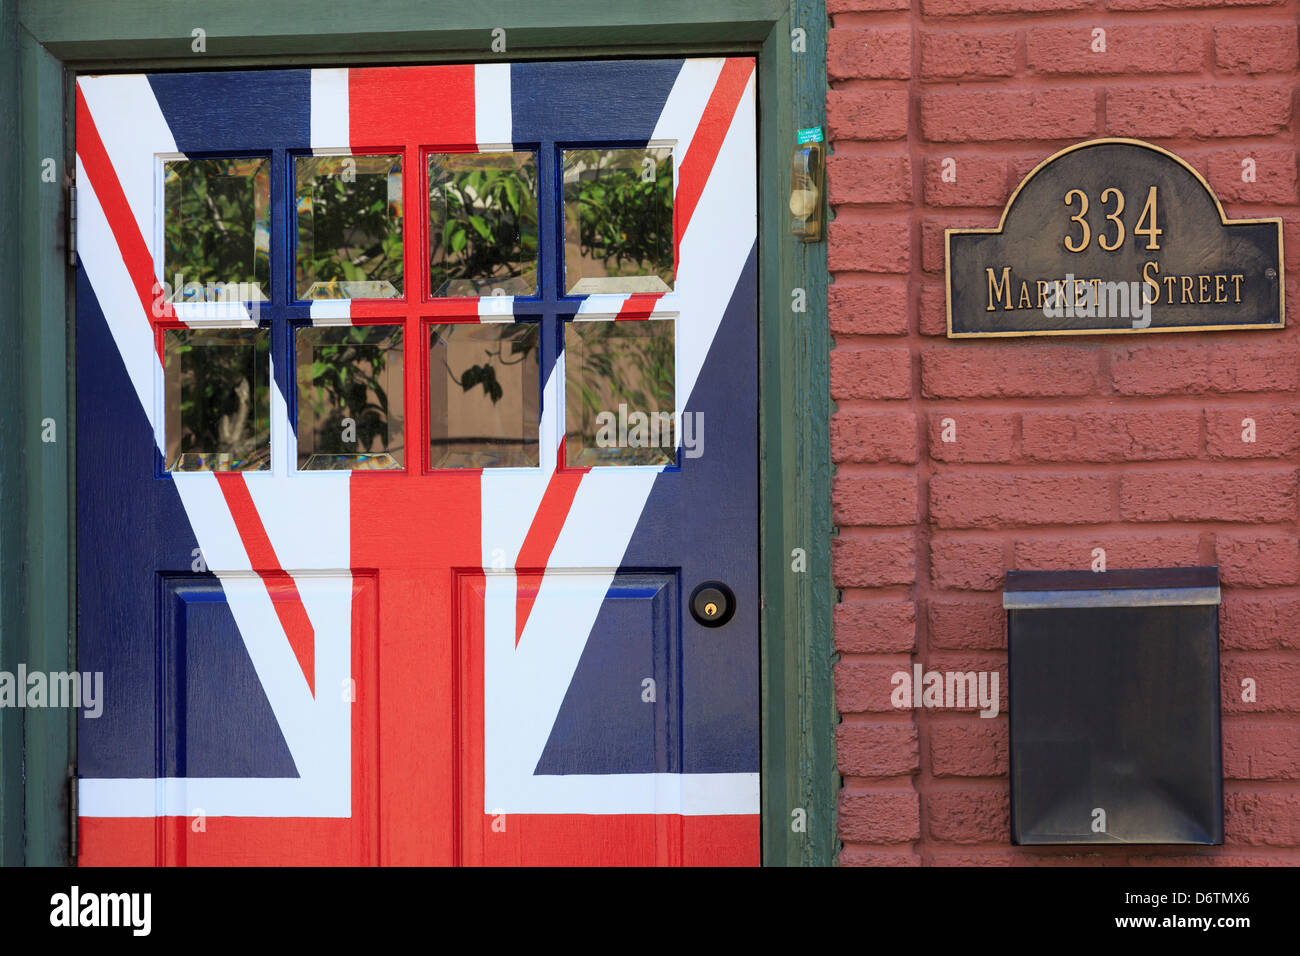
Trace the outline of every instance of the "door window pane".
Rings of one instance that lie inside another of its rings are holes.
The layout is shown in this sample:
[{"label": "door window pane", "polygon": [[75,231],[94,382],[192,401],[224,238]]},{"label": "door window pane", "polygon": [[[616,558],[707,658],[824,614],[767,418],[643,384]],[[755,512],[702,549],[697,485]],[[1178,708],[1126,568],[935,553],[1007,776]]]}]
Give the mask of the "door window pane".
[{"label": "door window pane", "polygon": [[232,471],[269,469],[269,330],[255,329],[168,330],[164,332],[164,372],[166,459],[168,471]]},{"label": "door window pane", "polygon": [[538,222],[536,157],[530,152],[465,153],[429,155],[429,195],[430,290],[433,296],[534,295],[537,290]]},{"label": "door window pane", "polygon": [[296,335],[298,467],[302,470],[367,470],[400,469],[403,465],[403,331],[401,326],[303,327]]},{"label": "door window pane", "polygon": [[527,322],[471,324],[443,324],[431,326],[429,364],[430,420],[430,466],[436,468],[521,467],[539,465],[540,362],[538,324]]},{"label": "door window pane", "polygon": [[671,147],[565,150],[563,156],[566,291],[571,294],[620,293],[663,293],[671,290],[674,277],[673,244],[673,168]]},{"label": "door window pane", "polygon": [[312,156],[295,158],[297,230],[297,295],[301,299],[399,298],[403,288],[403,249],[402,228],[403,208],[401,156]]},{"label": "door window pane", "polygon": [[572,466],[673,464],[676,459],[674,321],[668,320],[599,321],[571,321],[565,324],[566,414],[566,462]]},{"label": "door window pane", "polygon": [[221,159],[173,160],[164,162],[164,277],[171,302],[264,301],[269,295],[269,248],[270,162],[265,157]]}]

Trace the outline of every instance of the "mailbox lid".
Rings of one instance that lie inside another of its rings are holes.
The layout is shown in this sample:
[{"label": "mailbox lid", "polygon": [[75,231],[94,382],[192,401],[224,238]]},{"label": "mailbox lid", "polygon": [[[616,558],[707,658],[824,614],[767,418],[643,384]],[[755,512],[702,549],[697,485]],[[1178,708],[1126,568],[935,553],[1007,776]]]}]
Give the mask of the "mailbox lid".
[{"label": "mailbox lid", "polygon": [[1221,600],[1217,565],[1182,568],[1162,568],[1104,571],[1007,571],[1002,605],[1009,610],[1100,607],[1136,607],[1218,605]]}]

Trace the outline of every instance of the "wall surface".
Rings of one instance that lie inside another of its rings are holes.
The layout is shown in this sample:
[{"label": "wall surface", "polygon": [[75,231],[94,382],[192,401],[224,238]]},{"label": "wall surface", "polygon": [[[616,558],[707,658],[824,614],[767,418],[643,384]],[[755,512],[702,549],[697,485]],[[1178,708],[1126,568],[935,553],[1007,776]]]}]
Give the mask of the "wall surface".
[{"label": "wall surface", "polygon": [[[1300,204],[1297,194],[1298,0],[910,0],[827,0],[833,24],[828,49],[829,188],[834,217],[829,229],[832,424],[835,583],[842,597],[835,610],[837,673],[841,864],[1152,863],[1300,864],[1300,540],[1297,536],[1297,466],[1300,462]],[[1009,843],[1007,720],[961,711],[893,709],[889,676],[918,662],[937,670],[1000,670],[1005,708],[1006,641],[1000,590],[1006,569],[1089,569],[1095,548],[1104,548],[1108,569],[1218,563],[1223,585],[1221,637],[1226,844],[1216,848],[1014,848]],[[1289,329],[1274,331],[953,341],[945,339],[944,227],[993,225],[1022,175],[1062,146],[1101,135],[1147,139],[1187,159],[1209,180],[1231,217],[1284,217]],[[1258,701],[1243,704],[1240,686],[1246,676],[1258,682]],[[1255,160],[1255,182],[1242,182],[1243,159]],[[957,441],[941,441],[944,418],[954,421]],[[1256,422],[1256,441],[1241,440],[1246,417]],[[1106,52],[1093,52],[1095,28],[1105,30]],[[955,159],[955,182],[940,176],[946,158]]]}]

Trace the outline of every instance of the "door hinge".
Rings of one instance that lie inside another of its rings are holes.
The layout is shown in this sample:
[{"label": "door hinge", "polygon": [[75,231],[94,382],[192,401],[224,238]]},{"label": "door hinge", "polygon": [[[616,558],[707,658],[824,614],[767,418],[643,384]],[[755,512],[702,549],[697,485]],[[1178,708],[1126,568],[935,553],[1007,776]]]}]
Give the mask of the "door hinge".
[{"label": "door hinge", "polygon": [[68,262],[69,268],[75,268],[77,264],[77,188],[75,180],[69,182],[67,193],[67,226],[66,245],[68,252]]},{"label": "door hinge", "polygon": [[68,768],[68,809],[69,817],[68,824],[69,828],[68,849],[69,862],[75,864],[78,857],[79,783],[75,764],[70,764]]}]

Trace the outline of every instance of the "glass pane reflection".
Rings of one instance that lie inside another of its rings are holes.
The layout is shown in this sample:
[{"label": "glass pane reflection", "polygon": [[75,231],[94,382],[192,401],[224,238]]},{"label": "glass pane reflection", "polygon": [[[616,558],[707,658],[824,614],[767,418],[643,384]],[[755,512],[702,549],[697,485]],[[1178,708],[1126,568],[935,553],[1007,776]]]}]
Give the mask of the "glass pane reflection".
[{"label": "glass pane reflection", "polygon": [[620,293],[663,293],[671,290],[674,277],[673,244],[673,167],[671,147],[565,150],[563,156],[566,291],[571,294]]},{"label": "glass pane reflection", "polygon": [[672,464],[676,461],[674,321],[670,320],[598,321],[572,321],[565,324],[566,412],[566,461],[571,466]]},{"label": "glass pane reflection", "polygon": [[298,467],[302,470],[367,470],[400,469],[403,465],[403,331],[401,326],[303,327],[296,335]]},{"label": "glass pane reflection", "polygon": [[536,158],[530,151],[462,154],[433,154],[429,156],[429,204],[430,286],[432,296],[533,295],[537,292],[538,223]]},{"label": "glass pane reflection", "polygon": [[402,232],[403,209],[401,156],[316,156],[295,158],[297,233],[297,292],[299,299],[401,298],[403,285]]},{"label": "glass pane reflection", "polygon": [[215,471],[266,470],[270,468],[269,425],[269,331],[261,329],[168,330],[164,332],[164,373],[166,458],[168,471]]},{"label": "glass pane reflection", "polygon": [[164,279],[170,291],[171,302],[260,301],[269,296],[269,238],[270,162],[265,157],[222,159],[174,160],[164,162]]},{"label": "glass pane reflection", "polygon": [[539,465],[540,362],[538,324],[529,322],[470,324],[442,324],[431,326],[429,349],[430,435],[430,464],[432,468],[526,467]]}]

